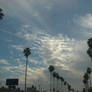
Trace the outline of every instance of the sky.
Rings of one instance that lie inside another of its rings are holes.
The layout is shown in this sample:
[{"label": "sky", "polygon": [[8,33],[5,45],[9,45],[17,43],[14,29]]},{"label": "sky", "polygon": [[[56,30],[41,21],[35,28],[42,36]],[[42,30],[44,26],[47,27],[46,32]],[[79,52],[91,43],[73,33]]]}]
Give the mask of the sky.
[{"label": "sky", "polygon": [[29,56],[28,69],[27,85],[29,86],[33,84],[37,84],[36,85],[40,84],[43,89],[44,89],[48,88],[49,84],[49,75],[48,66],[51,65],[55,66],[55,71],[56,71],[67,81],[71,84],[73,88],[81,90],[84,86],[82,82],[83,78],[83,75],[86,71],[87,67],[92,67],[92,63],[90,58],[87,54],[86,52],[88,48],[87,44],[87,40],[91,37],[92,37],[92,1],[90,0],[0,0],[0,6],[3,10],[4,15],[3,20],[0,20],[0,85],[5,85],[5,79],[10,78],[19,78],[19,85],[23,87],[24,86],[25,60],[25,58],[23,52],[24,48],[28,47],[31,48],[31,55]]}]

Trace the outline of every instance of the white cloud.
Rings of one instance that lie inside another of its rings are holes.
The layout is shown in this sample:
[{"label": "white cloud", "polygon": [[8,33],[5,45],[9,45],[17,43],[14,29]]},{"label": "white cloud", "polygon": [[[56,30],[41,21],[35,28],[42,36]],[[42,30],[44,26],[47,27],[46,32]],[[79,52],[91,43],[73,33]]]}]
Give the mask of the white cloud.
[{"label": "white cloud", "polygon": [[81,16],[75,21],[83,27],[88,28],[92,28],[92,14],[90,13],[88,14],[86,14],[85,16]]},{"label": "white cloud", "polygon": [[23,51],[24,47],[22,46],[17,45],[13,45],[10,47],[17,49],[15,50]]},{"label": "white cloud", "polygon": [[0,59],[0,64],[8,65],[9,64],[7,60],[3,59]]}]

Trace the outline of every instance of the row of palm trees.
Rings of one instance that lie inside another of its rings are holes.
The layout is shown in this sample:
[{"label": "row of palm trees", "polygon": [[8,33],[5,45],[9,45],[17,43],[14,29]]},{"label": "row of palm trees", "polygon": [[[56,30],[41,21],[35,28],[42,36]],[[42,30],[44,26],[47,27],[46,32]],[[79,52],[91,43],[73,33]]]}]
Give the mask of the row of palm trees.
[{"label": "row of palm trees", "polygon": [[[92,71],[90,67],[89,68],[88,66],[87,71],[84,75],[84,77],[83,75],[84,79],[83,82],[85,86],[84,90],[86,90],[86,92],[88,92],[91,87],[91,80],[90,76]],[[87,53],[91,59],[92,61],[92,38],[90,38],[89,40],[88,38],[87,44],[89,48],[88,47]],[[92,91],[92,88],[91,91],[90,92]]]},{"label": "row of palm trees", "polygon": [[[66,89],[68,89],[68,92],[72,91],[73,92],[75,91],[67,81],[65,81],[63,77],[58,74],[55,70],[54,66],[52,65],[51,64],[48,68],[48,69],[50,73],[50,92],[59,92],[61,89],[61,92],[62,92],[62,88],[64,85],[65,89],[64,91],[66,92]],[[56,88],[55,85],[55,78],[57,80],[56,84]],[[52,79],[53,79],[53,80],[52,81]],[[60,87],[60,88],[59,89],[59,87]],[[52,89],[53,89],[53,90],[52,91]]]},{"label": "row of palm trees", "polygon": [[88,90],[91,86],[91,80],[90,76],[92,71],[90,67],[88,67],[85,74],[84,74],[83,78],[83,82],[85,87],[85,91],[88,92]]}]

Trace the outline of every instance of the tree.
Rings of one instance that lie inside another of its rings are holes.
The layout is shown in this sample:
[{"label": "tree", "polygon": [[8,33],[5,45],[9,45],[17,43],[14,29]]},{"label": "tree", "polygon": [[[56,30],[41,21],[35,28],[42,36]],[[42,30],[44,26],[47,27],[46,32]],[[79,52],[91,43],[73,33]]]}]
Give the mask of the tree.
[{"label": "tree", "polygon": [[61,91],[62,89],[62,83],[64,82],[64,78],[60,76],[59,78],[61,83]]},{"label": "tree", "polygon": [[55,79],[57,75],[57,73],[55,72],[53,72],[53,92],[55,92],[56,88],[55,90]]},{"label": "tree", "polygon": [[89,78],[88,74],[86,72],[83,77],[84,77],[84,79],[88,80]]},{"label": "tree", "polygon": [[90,74],[91,74],[92,71],[90,67],[87,68],[87,73]]},{"label": "tree", "polygon": [[85,79],[83,79],[84,86],[85,85],[87,84],[87,80]]},{"label": "tree", "polygon": [[91,38],[89,39],[88,39],[87,43],[90,49],[91,47],[92,49],[92,38]]},{"label": "tree", "polygon": [[64,84],[66,87],[67,82],[65,80]]},{"label": "tree", "polygon": [[[63,85],[66,86],[64,85],[66,83],[66,81],[64,81],[64,78],[60,76],[60,82],[61,82],[61,90],[62,90],[62,87]],[[64,87],[65,91],[67,90]],[[61,92],[63,92],[61,91]]]},{"label": "tree", "polygon": [[85,91],[86,92],[88,91],[88,80],[87,79],[83,79],[83,81],[85,88],[84,87]]},{"label": "tree", "polygon": [[87,51],[87,53],[92,60],[92,48],[89,48]]},{"label": "tree", "polygon": [[83,77],[83,79],[84,77],[83,82],[85,86],[85,90],[88,92],[88,80],[89,78],[88,73],[85,73]]},{"label": "tree", "polygon": [[57,85],[57,91],[59,91],[58,88],[58,82],[60,78],[59,74],[57,73],[56,73]]},{"label": "tree", "polygon": [[90,75],[92,71],[90,67],[87,68],[87,73],[89,77],[90,83],[90,88],[91,86],[91,80]]},{"label": "tree", "polygon": [[61,83],[62,82],[64,82],[64,78],[60,76]]},{"label": "tree", "polygon": [[91,38],[89,39],[88,39],[87,43],[89,47],[87,51],[87,53],[92,60],[92,38]]},{"label": "tree", "polygon": [[27,92],[26,85],[27,72],[27,68],[28,60],[28,56],[32,53],[30,51],[32,50],[29,48],[25,48],[23,52],[25,57],[26,57],[26,62],[25,75],[25,92]]},{"label": "tree", "polygon": [[54,70],[54,66],[52,65],[51,64],[48,68],[48,69],[50,73],[50,92],[52,92],[51,80],[51,75]]},{"label": "tree", "polygon": [[[92,38],[91,38],[89,39],[88,39],[87,43],[89,47],[87,51],[87,53],[91,59],[92,61]],[[92,71],[91,68],[88,67],[87,69],[87,73],[89,77],[90,81],[90,88],[91,86],[91,80],[90,75]]]},{"label": "tree", "polygon": [[3,19],[4,14],[1,12],[3,11],[0,7],[0,20]]},{"label": "tree", "polygon": [[71,86],[72,85],[68,84],[68,92],[70,92],[71,88]]}]

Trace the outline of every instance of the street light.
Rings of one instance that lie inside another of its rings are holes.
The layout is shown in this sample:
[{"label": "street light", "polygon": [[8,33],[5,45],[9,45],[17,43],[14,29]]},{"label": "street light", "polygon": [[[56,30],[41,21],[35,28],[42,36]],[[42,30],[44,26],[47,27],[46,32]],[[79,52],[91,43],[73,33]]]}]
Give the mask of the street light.
[{"label": "street light", "polygon": [[25,75],[25,92],[27,92],[26,85],[27,73],[27,67],[28,61],[28,57],[31,53],[31,49],[29,48],[25,48],[23,52],[25,57],[26,57],[26,62]]}]

